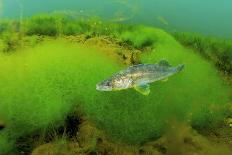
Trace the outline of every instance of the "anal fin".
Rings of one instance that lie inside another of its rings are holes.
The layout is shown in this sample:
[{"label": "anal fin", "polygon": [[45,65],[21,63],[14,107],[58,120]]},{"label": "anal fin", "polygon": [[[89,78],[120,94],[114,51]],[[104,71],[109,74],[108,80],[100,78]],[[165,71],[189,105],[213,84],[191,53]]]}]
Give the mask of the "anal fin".
[{"label": "anal fin", "polygon": [[148,84],[142,84],[140,85],[136,85],[134,88],[135,90],[144,95],[149,95],[150,91],[150,85]]}]

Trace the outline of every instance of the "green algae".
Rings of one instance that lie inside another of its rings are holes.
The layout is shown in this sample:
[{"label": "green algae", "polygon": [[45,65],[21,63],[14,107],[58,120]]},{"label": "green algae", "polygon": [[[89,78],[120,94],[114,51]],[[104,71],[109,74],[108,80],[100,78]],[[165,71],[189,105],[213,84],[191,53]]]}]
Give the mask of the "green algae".
[{"label": "green algae", "polygon": [[12,140],[9,140],[7,136],[5,134],[4,136],[2,132],[0,135],[0,153],[3,154],[8,154],[9,153],[9,149],[11,153],[15,152],[14,149],[11,148],[14,148],[14,142],[16,141]]},{"label": "green algae", "polygon": [[149,47],[149,46],[154,48],[155,45],[157,40],[156,35],[148,28],[141,26],[139,26],[131,30],[128,30],[122,33],[119,37],[122,42],[126,42],[136,48],[141,49],[146,48],[144,47]]},{"label": "green algae", "polygon": [[188,33],[183,33],[179,32],[178,34],[177,32],[172,35],[182,44],[182,45],[188,48],[191,48],[198,53],[207,59],[213,62],[217,68],[226,73],[231,74],[232,70],[232,53],[231,55],[232,47],[232,40],[219,38],[209,37],[204,36],[200,34]]},{"label": "green algae", "polygon": [[118,70],[115,64],[110,61],[101,53],[93,49],[88,49],[60,41],[55,41],[35,48],[20,52],[21,51],[9,56],[1,56],[0,75],[1,73],[1,89],[0,94],[1,98],[0,113],[6,118],[7,124],[6,130],[2,131],[13,139],[39,129],[48,127],[52,125],[55,127],[63,122],[66,116],[70,111],[74,104],[79,104],[83,95],[90,96],[95,90],[95,84],[104,77]]}]

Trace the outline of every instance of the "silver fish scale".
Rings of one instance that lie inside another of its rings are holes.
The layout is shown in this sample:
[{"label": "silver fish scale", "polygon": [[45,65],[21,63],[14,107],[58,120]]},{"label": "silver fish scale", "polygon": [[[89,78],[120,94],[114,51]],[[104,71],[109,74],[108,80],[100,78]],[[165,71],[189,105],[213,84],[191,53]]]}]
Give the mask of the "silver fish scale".
[{"label": "silver fish scale", "polygon": [[140,65],[135,65],[130,67],[123,71],[122,70],[119,74],[115,75],[120,77],[120,76],[129,78],[133,81],[132,82],[131,84],[142,83],[148,83],[162,79],[163,79],[173,73],[172,70],[172,68],[166,66],[162,66],[157,64],[138,64]]},{"label": "silver fish scale", "polygon": [[143,72],[153,72],[157,71],[162,72],[169,71],[169,69],[170,67],[160,65],[156,64],[138,64],[140,65],[135,65],[130,67],[123,72],[128,73],[132,73],[140,71]]}]

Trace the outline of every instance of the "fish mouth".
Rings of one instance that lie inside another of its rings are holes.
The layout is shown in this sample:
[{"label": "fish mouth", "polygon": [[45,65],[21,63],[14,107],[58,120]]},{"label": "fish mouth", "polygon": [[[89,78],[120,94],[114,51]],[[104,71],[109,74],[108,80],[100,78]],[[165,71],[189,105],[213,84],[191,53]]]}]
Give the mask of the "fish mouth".
[{"label": "fish mouth", "polygon": [[96,84],[96,90],[99,90],[99,86],[100,85]]}]

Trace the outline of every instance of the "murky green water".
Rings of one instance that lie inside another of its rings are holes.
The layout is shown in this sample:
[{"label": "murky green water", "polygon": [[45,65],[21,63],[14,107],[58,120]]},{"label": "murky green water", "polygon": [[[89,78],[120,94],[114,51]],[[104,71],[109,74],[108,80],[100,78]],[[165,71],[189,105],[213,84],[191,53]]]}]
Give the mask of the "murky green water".
[{"label": "murky green water", "polygon": [[38,13],[42,13],[58,11],[66,11],[70,10],[78,12],[84,16],[94,16],[96,15],[109,20],[122,21],[126,22],[157,26],[173,31],[182,31],[199,32],[210,35],[213,35],[230,38],[232,37],[232,22],[231,18],[232,12],[231,6],[232,2],[229,0],[214,1],[208,0],[203,1],[199,0],[188,0],[190,1],[182,0],[145,0],[147,1],[139,0],[88,0],[84,1],[76,0],[77,1],[69,0],[59,0],[61,1],[51,0],[47,1],[43,0],[38,1],[34,0],[2,0],[2,18],[18,18],[20,13],[20,7],[23,11],[24,16],[30,16]]},{"label": "murky green water", "polygon": [[[148,0],[82,1],[60,1],[5,0],[0,1],[0,144],[0,154],[31,155],[50,154],[72,154],[77,155],[82,154],[133,155],[156,154],[198,154],[202,155],[221,154],[232,155],[232,104],[232,40],[228,39],[232,36],[230,15],[232,14],[229,1],[199,1],[169,0],[165,1],[157,0]],[[183,70],[171,76],[167,79],[150,83],[149,87],[143,82],[147,80],[144,72],[136,74],[119,74],[121,78],[114,80],[110,77],[119,71],[138,64],[156,64],[162,60],[168,62],[158,67],[174,67],[181,64],[185,66]],[[107,86],[118,85],[117,90],[107,91],[99,91],[95,85],[105,79],[113,80]],[[123,80],[127,86],[131,80],[135,87],[121,90]],[[150,93],[139,93],[145,87],[150,89]],[[135,80],[139,76],[142,80],[139,85]]]}]

